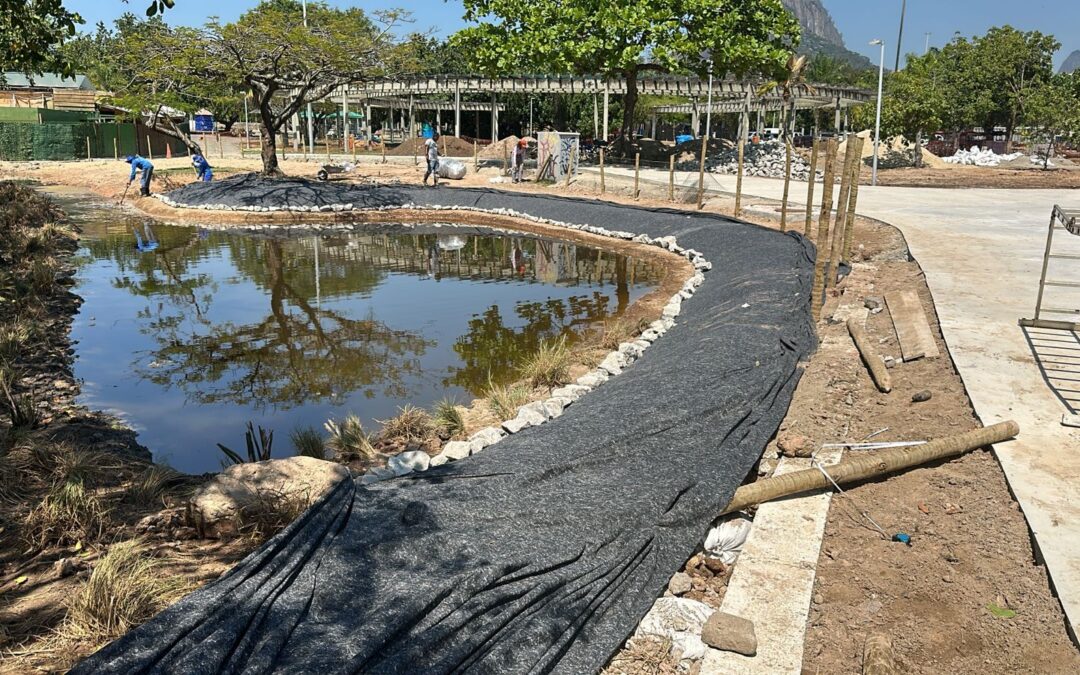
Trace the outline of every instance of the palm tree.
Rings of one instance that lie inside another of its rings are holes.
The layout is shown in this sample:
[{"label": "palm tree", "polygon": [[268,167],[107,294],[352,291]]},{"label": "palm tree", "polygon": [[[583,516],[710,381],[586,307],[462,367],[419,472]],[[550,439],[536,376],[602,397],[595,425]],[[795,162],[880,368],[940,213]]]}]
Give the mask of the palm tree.
[{"label": "palm tree", "polygon": [[[788,200],[790,184],[793,146],[791,137],[796,99],[799,94],[815,94],[814,88],[806,82],[807,56],[792,54],[785,65],[784,78],[771,81],[764,84],[758,89],[758,95],[763,96],[773,93],[779,93],[783,103],[782,107],[784,118],[782,133],[785,145],[785,170],[781,225],[781,231],[786,230]],[[815,180],[812,175],[808,180]]]}]

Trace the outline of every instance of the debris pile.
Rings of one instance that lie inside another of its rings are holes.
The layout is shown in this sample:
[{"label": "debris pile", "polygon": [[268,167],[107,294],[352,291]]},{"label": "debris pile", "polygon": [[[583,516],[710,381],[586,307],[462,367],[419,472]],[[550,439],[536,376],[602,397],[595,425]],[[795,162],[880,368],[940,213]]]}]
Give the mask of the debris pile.
[{"label": "debris pile", "polygon": [[1023,153],[997,154],[991,149],[983,149],[978,146],[973,146],[969,150],[959,149],[953,156],[943,158],[943,161],[949,164],[989,167],[998,167],[1001,163],[1011,161],[1023,156]]},{"label": "debris pile", "polygon": [[[746,144],[744,151],[744,175],[760,177],[783,178],[785,169],[785,149],[782,142],[764,142],[756,144]],[[729,148],[716,153],[710,153],[706,159],[706,170],[715,173],[734,175],[738,173],[738,148]],[[791,174],[793,179],[805,181],[809,176],[809,163],[797,152],[793,150],[792,155]],[[698,170],[698,164],[696,160],[679,162],[677,167],[681,170]]]}]

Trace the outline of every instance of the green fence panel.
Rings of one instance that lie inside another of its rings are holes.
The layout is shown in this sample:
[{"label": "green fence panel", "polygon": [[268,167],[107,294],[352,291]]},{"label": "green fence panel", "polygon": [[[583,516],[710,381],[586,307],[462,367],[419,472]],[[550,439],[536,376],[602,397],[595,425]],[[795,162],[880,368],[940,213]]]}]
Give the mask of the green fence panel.
[{"label": "green fence panel", "polygon": [[33,159],[33,142],[32,131],[34,125],[24,123],[6,122],[0,122],[0,159],[7,161],[29,161]]}]

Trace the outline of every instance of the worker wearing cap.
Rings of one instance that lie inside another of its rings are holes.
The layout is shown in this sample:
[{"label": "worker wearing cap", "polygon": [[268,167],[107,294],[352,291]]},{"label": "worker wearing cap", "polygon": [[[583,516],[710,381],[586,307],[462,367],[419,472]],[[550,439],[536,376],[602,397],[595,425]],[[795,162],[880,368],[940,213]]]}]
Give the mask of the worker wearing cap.
[{"label": "worker wearing cap", "polygon": [[522,175],[526,156],[527,142],[524,138],[518,141],[511,154],[511,159],[512,177],[513,183],[520,183],[522,180]]},{"label": "worker wearing cap", "polygon": [[128,155],[124,160],[131,165],[131,170],[129,178],[129,184],[134,181],[137,172],[141,172],[141,186],[140,193],[144,196],[150,196],[150,184],[154,168],[152,163],[148,160],[138,155]]},{"label": "worker wearing cap", "polygon": [[198,179],[205,182],[211,182],[213,177],[212,168],[204,156],[200,154],[196,154],[192,156],[192,164],[196,171]]}]

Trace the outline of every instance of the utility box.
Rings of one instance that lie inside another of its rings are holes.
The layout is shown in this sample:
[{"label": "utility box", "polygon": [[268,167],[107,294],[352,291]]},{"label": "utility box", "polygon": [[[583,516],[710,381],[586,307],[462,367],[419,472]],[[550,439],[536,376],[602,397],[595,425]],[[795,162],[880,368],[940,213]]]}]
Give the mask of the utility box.
[{"label": "utility box", "polygon": [[201,110],[196,113],[193,117],[193,131],[197,133],[213,133],[215,130],[215,123],[213,115],[209,111]]},{"label": "utility box", "polygon": [[545,131],[537,133],[537,160],[541,178],[550,177],[557,181],[564,179],[568,171],[573,175],[578,175],[581,157],[580,152],[580,134],[575,132],[563,132]]}]

